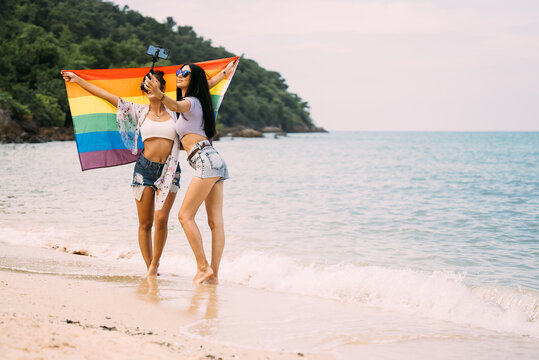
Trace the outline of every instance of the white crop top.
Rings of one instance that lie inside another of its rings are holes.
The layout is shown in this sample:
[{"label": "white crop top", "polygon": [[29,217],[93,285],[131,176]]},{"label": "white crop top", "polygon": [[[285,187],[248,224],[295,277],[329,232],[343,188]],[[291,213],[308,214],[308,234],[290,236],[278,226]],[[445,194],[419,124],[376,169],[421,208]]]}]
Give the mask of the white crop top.
[{"label": "white crop top", "polygon": [[174,140],[177,135],[175,127],[175,122],[170,118],[166,121],[154,121],[148,118],[146,118],[141,125],[140,130],[142,141],[144,141],[149,138],[163,138],[171,140]]}]

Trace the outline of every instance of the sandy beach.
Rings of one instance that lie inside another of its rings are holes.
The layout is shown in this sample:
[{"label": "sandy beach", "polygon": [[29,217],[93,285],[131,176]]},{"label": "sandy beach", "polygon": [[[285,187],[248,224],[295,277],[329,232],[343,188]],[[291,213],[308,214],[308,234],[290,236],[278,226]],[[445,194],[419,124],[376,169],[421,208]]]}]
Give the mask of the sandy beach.
[{"label": "sandy beach", "polygon": [[3,359],[131,359],[135,358],[172,359],[329,359],[325,356],[309,354],[260,351],[213,343],[200,339],[194,339],[183,335],[177,330],[193,319],[159,304],[152,303],[151,282],[147,288],[141,286],[135,291],[131,288],[119,288],[107,283],[99,283],[91,280],[64,278],[57,276],[4,271],[0,271],[0,307],[1,311],[0,330],[0,345]]}]

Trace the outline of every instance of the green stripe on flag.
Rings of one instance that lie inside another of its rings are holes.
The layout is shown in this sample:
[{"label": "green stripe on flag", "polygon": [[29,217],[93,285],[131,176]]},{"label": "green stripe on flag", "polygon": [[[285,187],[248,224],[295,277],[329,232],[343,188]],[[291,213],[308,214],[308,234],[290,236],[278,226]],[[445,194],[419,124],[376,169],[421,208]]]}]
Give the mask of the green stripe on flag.
[{"label": "green stripe on flag", "polygon": [[211,97],[213,106],[215,111],[219,110],[216,108],[219,100],[221,96],[222,95],[218,95],[212,94]]},{"label": "green stripe on flag", "polygon": [[95,114],[91,114],[81,115],[73,117],[73,121],[74,129],[75,134],[80,134],[92,132],[113,131],[117,131],[116,114],[106,113],[97,113]]}]

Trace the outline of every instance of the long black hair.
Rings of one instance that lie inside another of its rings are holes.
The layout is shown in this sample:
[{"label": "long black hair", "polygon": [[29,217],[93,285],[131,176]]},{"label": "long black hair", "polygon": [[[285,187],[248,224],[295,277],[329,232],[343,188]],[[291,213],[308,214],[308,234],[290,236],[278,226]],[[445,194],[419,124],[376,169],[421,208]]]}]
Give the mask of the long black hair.
[{"label": "long black hair", "polygon": [[[212,138],[216,133],[216,125],[213,104],[209,90],[205,71],[199,66],[195,64],[187,64],[182,66],[182,68],[188,65],[191,71],[191,79],[185,95],[186,97],[190,96],[195,97],[200,101],[203,110],[204,130],[208,138]],[[177,88],[177,100],[179,101],[183,98],[181,89]]]}]

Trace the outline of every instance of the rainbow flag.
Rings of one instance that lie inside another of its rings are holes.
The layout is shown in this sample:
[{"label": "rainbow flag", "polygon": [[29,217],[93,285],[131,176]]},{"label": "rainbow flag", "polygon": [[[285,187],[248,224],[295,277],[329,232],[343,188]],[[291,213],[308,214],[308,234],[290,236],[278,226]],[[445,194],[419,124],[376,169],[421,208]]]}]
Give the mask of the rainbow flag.
[{"label": "rainbow flag", "polygon": [[[65,82],[73,122],[76,143],[82,170],[114,166],[135,162],[143,148],[143,143],[140,138],[137,142],[139,149],[138,154],[132,154],[130,149],[126,148],[117,129],[116,118],[116,108],[107,101],[93,95],[76,84]],[[140,84],[144,75],[148,73],[149,67],[143,68],[106,69],[88,70],[68,70],[108,91],[128,101],[143,104],[149,104],[149,101],[140,89]],[[155,70],[160,70],[165,73],[166,87],[165,94],[174,99],[176,98],[176,72],[182,65],[155,67]],[[233,77],[233,72],[210,90],[216,117],[226,91]],[[221,59],[196,63],[204,69],[208,76],[212,77],[239,57]]]}]

